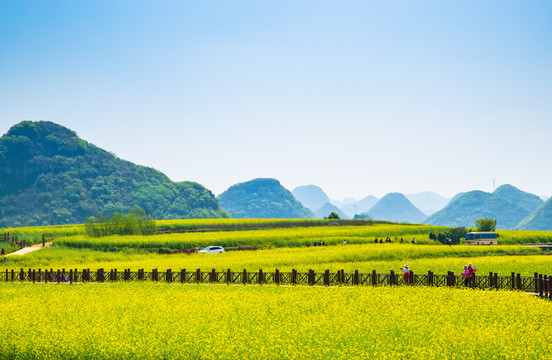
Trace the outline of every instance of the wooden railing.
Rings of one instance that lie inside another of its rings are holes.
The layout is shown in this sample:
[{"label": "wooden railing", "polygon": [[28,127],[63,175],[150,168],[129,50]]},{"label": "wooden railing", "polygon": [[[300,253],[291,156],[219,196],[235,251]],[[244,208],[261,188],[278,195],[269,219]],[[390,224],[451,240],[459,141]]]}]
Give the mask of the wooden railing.
[{"label": "wooden railing", "polygon": [[[378,273],[374,270],[370,273],[362,273],[358,271],[347,273],[343,270],[332,272],[328,270],[322,273],[318,273],[312,270],[305,272],[294,271],[288,272],[259,270],[252,272],[245,269],[238,272],[229,269],[225,271],[203,271],[199,269],[192,271],[184,269],[173,271],[169,269],[165,271],[154,270],[147,272],[142,269],[134,272],[127,268],[123,271],[98,269],[93,271],[86,269],[81,270],[73,269],[43,269],[22,269],[18,271],[11,269],[0,273],[0,281],[9,282],[39,282],[46,283],[50,282],[63,283],[146,281],[177,283],[238,284],[258,284],[328,286],[410,286],[465,287],[464,278],[449,271],[446,275],[440,274],[434,274],[431,270],[426,274],[418,274],[411,271],[406,277],[393,271],[386,273]],[[487,275],[474,277],[471,282],[470,287],[479,289],[516,290],[538,294],[541,297],[550,299],[552,277],[536,273],[532,276],[523,276],[513,273],[509,276],[501,276],[492,272]]]}]

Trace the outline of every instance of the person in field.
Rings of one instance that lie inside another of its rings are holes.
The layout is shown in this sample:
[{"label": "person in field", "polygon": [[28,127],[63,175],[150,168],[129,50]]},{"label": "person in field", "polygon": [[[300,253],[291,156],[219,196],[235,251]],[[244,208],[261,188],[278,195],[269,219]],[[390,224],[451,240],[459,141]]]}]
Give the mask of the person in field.
[{"label": "person in field", "polygon": [[3,246],[1,249],[1,255],[5,255],[5,250]]},{"label": "person in field", "polygon": [[470,273],[467,265],[464,265],[463,268],[462,276],[464,280],[464,285],[467,287],[471,286],[470,285]]},{"label": "person in field", "polygon": [[404,283],[408,283],[410,278],[410,270],[407,264],[405,264],[401,269],[403,272],[403,280],[406,282]]},{"label": "person in field", "polygon": [[473,266],[470,262],[468,265],[468,270],[470,275],[469,280],[470,278],[469,284],[470,287],[474,287],[473,286],[475,282],[475,274],[477,270],[475,266]]}]

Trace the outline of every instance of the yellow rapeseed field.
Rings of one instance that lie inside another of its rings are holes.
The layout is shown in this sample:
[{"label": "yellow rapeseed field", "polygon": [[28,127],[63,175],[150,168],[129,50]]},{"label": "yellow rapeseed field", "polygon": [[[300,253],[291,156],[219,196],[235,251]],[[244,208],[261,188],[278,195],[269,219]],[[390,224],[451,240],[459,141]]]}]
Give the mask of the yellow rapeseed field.
[{"label": "yellow rapeseed field", "polygon": [[549,320],[552,309],[552,303],[519,292],[487,291],[408,287],[390,288],[241,286],[134,283],[72,285],[0,283],[0,301],[4,309],[11,309],[0,318],[1,335],[0,354],[3,359],[542,359],[552,355],[552,326]]}]

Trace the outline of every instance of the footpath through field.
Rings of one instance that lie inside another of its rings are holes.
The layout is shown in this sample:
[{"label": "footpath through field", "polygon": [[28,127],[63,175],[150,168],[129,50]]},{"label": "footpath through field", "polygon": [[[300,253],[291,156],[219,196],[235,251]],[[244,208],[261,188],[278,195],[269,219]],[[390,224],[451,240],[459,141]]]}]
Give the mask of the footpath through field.
[{"label": "footpath through field", "polygon": [[[43,248],[42,244],[36,244],[34,245],[29,247],[25,247],[12,253],[6,255],[6,256],[17,255],[24,255],[31,252],[39,250]],[[52,246],[52,242],[46,242],[44,247],[48,247]]]}]

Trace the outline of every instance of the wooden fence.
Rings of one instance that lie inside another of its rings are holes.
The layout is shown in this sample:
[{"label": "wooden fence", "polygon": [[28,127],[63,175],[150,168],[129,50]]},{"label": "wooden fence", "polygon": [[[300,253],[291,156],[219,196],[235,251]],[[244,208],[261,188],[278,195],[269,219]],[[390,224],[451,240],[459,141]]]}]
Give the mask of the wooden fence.
[{"label": "wooden fence", "polygon": [[25,242],[24,240],[20,240],[16,237],[18,236],[10,235],[10,233],[2,233],[4,234],[0,234],[0,241],[2,241],[13,244],[19,247],[19,248],[23,248],[25,246]]},{"label": "wooden fence", "polygon": [[[378,273],[374,270],[370,273],[362,273],[358,271],[347,273],[343,270],[332,272],[327,270],[321,274],[314,271],[300,272],[294,270],[290,272],[270,271],[259,270],[255,272],[245,270],[238,272],[229,270],[221,272],[214,269],[210,271],[203,271],[199,269],[192,271],[184,269],[177,271],[168,270],[164,271],[153,269],[150,273],[141,269],[135,272],[126,269],[122,272],[115,269],[108,271],[101,269],[93,271],[89,269],[77,270],[32,269],[16,271],[12,269],[0,273],[0,281],[9,282],[44,282],[69,283],[147,281],[175,283],[246,284],[258,284],[328,286],[407,286],[464,287],[464,278],[449,271],[447,275],[435,274],[431,271],[426,274],[418,274],[411,271],[406,279],[403,274],[392,271],[388,273]],[[473,277],[471,287],[480,289],[513,290],[535,293],[544,298],[551,299],[551,287],[552,277],[536,273],[532,276],[523,276],[513,273],[509,276],[501,276],[492,272],[487,275]]]}]

